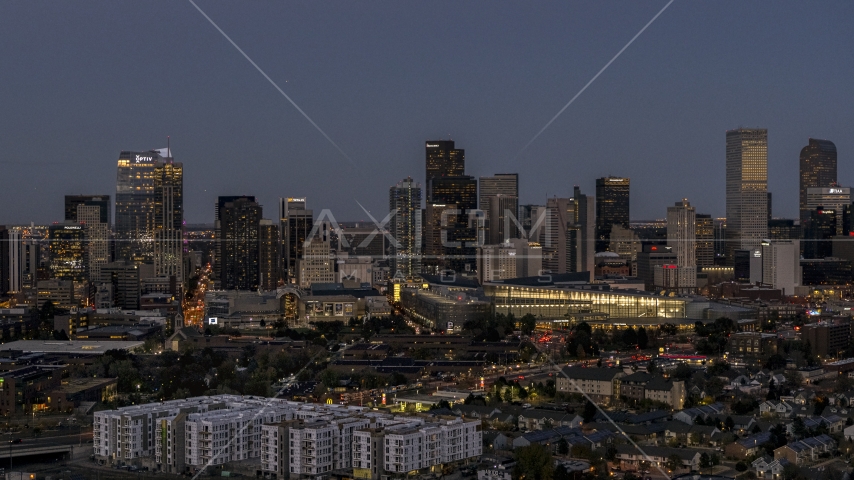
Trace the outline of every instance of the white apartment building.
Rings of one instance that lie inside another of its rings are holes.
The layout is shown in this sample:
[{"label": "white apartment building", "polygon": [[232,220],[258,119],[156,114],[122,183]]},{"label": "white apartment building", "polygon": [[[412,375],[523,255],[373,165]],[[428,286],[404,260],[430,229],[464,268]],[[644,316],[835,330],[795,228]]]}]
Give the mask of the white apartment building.
[{"label": "white apartment building", "polygon": [[447,419],[433,420],[414,419],[409,417],[398,417],[400,422],[380,428],[369,428],[356,431],[353,438],[353,460],[354,476],[361,478],[369,478],[376,479],[385,474],[403,474],[480,456],[482,452],[482,436],[480,420]]},{"label": "white apartment building", "polygon": [[102,463],[146,465],[179,474],[186,468],[199,468],[213,459],[218,464],[234,460],[260,457],[261,449],[261,425],[298,417],[309,418],[334,413],[351,416],[361,411],[361,407],[348,407],[337,405],[315,405],[261,397],[247,397],[236,395],[218,395],[131,406],[115,410],[96,412],[93,421],[93,448],[96,459]]},{"label": "white apartment building", "polygon": [[93,442],[96,459],[103,463],[147,466],[153,469],[177,474],[199,472],[204,468],[239,461],[258,461],[267,479],[327,477],[332,471],[353,469],[362,478],[379,479],[381,475],[419,470],[480,456],[482,452],[482,434],[479,420],[401,416],[394,416],[357,407],[300,403],[277,399],[231,395],[218,395],[134,406],[95,413]]}]

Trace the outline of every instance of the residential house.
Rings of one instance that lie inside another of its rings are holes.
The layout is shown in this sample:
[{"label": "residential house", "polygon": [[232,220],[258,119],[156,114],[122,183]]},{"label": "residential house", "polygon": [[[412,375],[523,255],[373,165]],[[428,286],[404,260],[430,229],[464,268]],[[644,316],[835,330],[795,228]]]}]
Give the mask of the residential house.
[{"label": "residential house", "polygon": [[726,456],[742,460],[758,454],[764,444],[772,439],[772,434],[769,432],[762,432],[738,440],[727,445],[724,449]]},{"label": "residential house", "polygon": [[765,400],[767,401],[761,403],[759,407],[761,416],[792,417],[794,410],[794,405],[786,401]]},{"label": "residential house", "polygon": [[752,416],[748,415],[731,415],[730,417],[733,421],[733,431],[740,434],[751,432],[753,428],[756,424],[756,420]]},{"label": "residential house", "polygon": [[801,440],[795,441],[774,450],[774,459],[785,459],[791,463],[799,466],[817,461],[823,453],[832,453],[836,447],[835,441],[827,435],[822,435],[808,438]]},{"label": "residential house", "polygon": [[755,459],[751,464],[758,479],[781,480],[784,468],[789,462],[784,459],[776,460],[766,455]]},{"label": "residential house", "polygon": [[549,429],[561,426],[574,428],[580,427],[583,422],[583,418],[575,414],[569,414],[559,411],[538,409],[524,410],[518,417],[518,425],[520,429],[531,431]]},{"label": "residential house", "polygon": [[645,461],[649,463],[649,468],[652,469],[660,468],[664,469],[669,458],[673,455],[677,455],[682,459],[683,467],[689,470],[696,470],[699,468],[700,452],[693,449],[688,449],[648,446],[643,447],[643,453],[636,447],[632,445],[615,445],[617,451],[616,460],[620,465],[623,470],[637,470],[641,463]]},{"label": "residential house", "polygon": [[718,417],[725,412],[725,406],[720,403],[714,403],[712,404],[686,409],[676,413],[673,415],[673,419],[689,424],[695,424],[698,417],[705,419]]},{"label": "residential house", "polygon": [[721,432],[717,427],[702,425],[690,425],[680,421],[670,421],[665,424],[665,438],[669,441],[674,439],[680,443],[690,446],[705,445],[711,444],[716,445],[720,442],[721,436]]},{"label": "residential house", "polygon": [[[803,417],[802,419],[804,426],[808,431],[812,431],[824,425],[828,433],[835,434],[844,431],[846,419],[834,414],[830,415],[822,416],[815,416]],[[786,426],[786,433],[790,435],[794,435],[795,426],[794,422],[789,422]]]}]

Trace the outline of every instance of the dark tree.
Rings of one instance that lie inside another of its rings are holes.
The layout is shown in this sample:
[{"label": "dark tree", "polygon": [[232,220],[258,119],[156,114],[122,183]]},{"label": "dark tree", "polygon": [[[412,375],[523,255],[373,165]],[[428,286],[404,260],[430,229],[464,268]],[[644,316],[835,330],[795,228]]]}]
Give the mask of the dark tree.
[{"label": "dark tree", "polygon": [[640,327],[637,332],[637,344],[640,349],[646,349],[648,346],[648,336],[645,329],[642,327]]}]

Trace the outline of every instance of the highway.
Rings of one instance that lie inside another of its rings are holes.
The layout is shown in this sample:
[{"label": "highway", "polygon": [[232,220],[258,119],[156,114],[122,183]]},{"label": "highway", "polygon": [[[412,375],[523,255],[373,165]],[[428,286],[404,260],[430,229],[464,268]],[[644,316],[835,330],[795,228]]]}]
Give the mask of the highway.
[{"label": "highway", "polygon": [[[63,451],[70,451],[72,446],[76,446],[80,444],[88,445],[92,438],[92,432],[84,432],[81,434],[67,434],[63,435],[28,438],[22,439],[21,443],[10,443],[9,435],[4,435],[0,445],[0,459],[8,459],[11,452],[13,458],[48,453]],[[12,439],[16,438],[13,434]]]}]

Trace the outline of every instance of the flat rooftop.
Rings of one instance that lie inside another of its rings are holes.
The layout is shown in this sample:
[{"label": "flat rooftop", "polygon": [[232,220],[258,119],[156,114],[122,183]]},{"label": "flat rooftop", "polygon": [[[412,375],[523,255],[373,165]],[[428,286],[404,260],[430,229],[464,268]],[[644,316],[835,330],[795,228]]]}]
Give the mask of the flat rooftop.
[{"label": "flat rooftop", "polygon": [[0,345],[0,351],[19,351],[35,353],[57,353],[91,355],[100,355],[109,350],[123,350],[127,351],[139,347],[143,345],[144,341],[93,341],[83,340],[61,341],[25,340],[19,340]]}]

